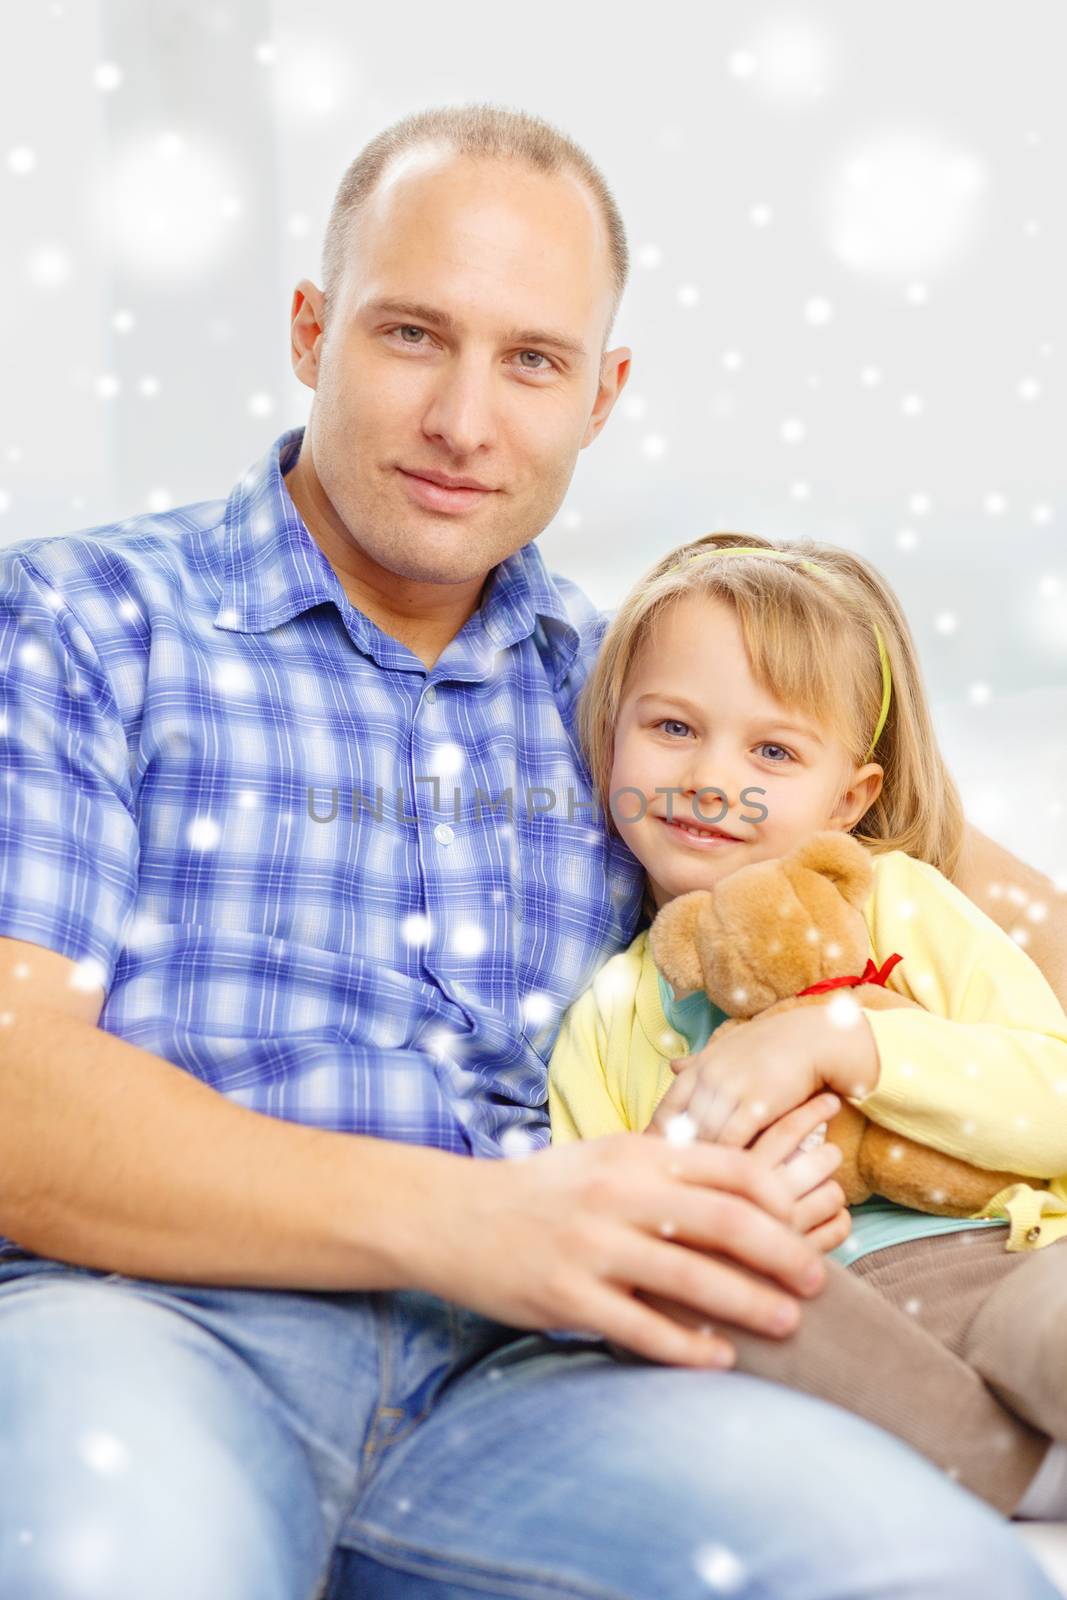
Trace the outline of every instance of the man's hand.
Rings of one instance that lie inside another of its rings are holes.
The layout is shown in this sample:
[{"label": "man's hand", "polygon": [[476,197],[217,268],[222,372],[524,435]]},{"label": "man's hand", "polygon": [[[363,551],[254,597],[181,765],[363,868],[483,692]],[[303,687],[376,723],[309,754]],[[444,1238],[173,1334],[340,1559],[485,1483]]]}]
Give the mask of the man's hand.
[{"label": "man's hand", "polygon": [[[784,1178],[755,1153],[699,1142],[680,1145],[630,1132],[547,1147],[521,1158],[464,1161],[463,1172],[438,1189],[427,1212],[439,1225],[410,1246],[416,1285],[521,1329],[585,1329],[655,1362],[699,1366],[729,1366],[733,1348],[711,1328],[716,1319],[779,1338],[796,1328],[800,1298],[819,1292],[826,1279],[821,1254],[790,1225],[795,1198]],[[695,1326],[688,1328],[653,1307],[657,1296],[690,1312]]]},{"label": "man's hand", "polygon": [[[771,1170],[779,1172],[793,1198],[791,1223],[819,1251],[826,1253],[843,1243],[851,1231],[851,1213],[845,1204],[844,1190],[830,1176],[840,1163],[842,1156],[838,1147],[825,1143],[804,1151],[802,1143],[811,1139],[840,1110],[840,1101],[833,1095],[825,1092],[785,1115],[758,1136],[749,1148]],[[664,1297],[653,1296],[650,1301],[656,1309],[689,1329],[699,1321],[690,1308]],[[650,1123],[645,1134],[657,1133]]]},{"label": "man's hand", "polygon": [[652,1123],[670,1139],[673,1120],[683,1112],[698,1138],[736,1147],[746,1146],[763,1130],[826,1087],[839,1095],[861,1096],[870,1093],[878,1082],[879,1064],[874,1035],[860,1007],[844,999],[830,1005],[809,1006],[767,1017],[759,1017],[717,1039],[714,1035],[703,1050],[672,1065],[678,1076],[656,1107]]}]

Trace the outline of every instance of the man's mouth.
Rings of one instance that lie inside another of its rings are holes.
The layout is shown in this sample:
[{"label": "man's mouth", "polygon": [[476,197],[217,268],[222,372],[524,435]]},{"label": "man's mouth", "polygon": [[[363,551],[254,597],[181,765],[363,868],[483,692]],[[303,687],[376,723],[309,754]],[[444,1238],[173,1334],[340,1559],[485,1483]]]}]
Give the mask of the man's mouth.
[{"label": "man's mouth", "polygon": [[401,482],[408,495],[415,503],[428,510],[450,513],[464,512],[481,504],[496,490],[489,487],[451,487],[398,467],[397,471]]}]

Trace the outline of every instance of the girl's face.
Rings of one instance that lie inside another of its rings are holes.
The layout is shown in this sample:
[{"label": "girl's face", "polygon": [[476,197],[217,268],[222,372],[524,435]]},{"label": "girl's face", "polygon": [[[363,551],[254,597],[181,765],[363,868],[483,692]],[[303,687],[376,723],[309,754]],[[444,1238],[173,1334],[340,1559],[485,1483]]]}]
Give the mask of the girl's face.
[{"label": "girl's face", "polygon": [[[612,814],[628,847],[646,869],[657,909],[680,893],[711,887],[743,864],[781,856],[820,829],[850,829],[877,799],[883,771],[875,762],[856,768],[828,729],[788,709],[758,687],[751,674],[736,613],[725,601],[689,596],[665,612],[632,667],[624,688],[616,730],[610,789]],[[708,837],[713,825],[733,838]]]}]

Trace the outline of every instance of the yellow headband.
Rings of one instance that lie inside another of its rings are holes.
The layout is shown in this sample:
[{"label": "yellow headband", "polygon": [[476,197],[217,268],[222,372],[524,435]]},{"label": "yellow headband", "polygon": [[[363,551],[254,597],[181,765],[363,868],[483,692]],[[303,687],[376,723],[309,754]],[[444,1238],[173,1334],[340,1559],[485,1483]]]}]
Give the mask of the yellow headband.
[{"label": "yellow headband", "polygon": [[[877,624],[871,621],[877,641],[882,671],[883,689],[880,713],[874,735],[865,759],[869,759],[873,752],[884,727],[888,713],[891,695],[891,676],[888,658],[883,639]],[[794,552],[762,547],[728,546],[720,547],[716,546],[695,552],[666,570],[672,572],[681,568],[689,561],[716,556],[736,554],[754,555],[775,558],[786,558]],[[801,564],[835,580],[840,576],[806,558],[801,558]]]}]

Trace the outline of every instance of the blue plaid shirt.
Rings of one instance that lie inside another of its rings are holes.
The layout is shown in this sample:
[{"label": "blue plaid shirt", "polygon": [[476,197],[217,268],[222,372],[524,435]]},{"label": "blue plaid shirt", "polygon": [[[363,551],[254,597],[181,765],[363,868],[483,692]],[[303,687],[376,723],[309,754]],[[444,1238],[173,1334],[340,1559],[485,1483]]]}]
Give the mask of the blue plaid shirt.
[{"label": "blue plaid shirt", "polygon": [[205,501],[68,535],[24,541],[0,550],[0,749],[0,934],[45,946],[79,963],[78,975],[105,988],[100,1027],[178,1065],[244,1106],[288,1120],[495,1158],[548,1144],[547,1065],[562,1013],[609,956],[630,942],[641,919],[642,870],[623,842],[608,837],[574,733],[574,704],[608,620],[569,579],[548,573],[532,541],[491,570],[478,608],[430,669],[355,607],[298,514],[281,476],[295,461],[304,429],[287,431],[224,500]]}]

